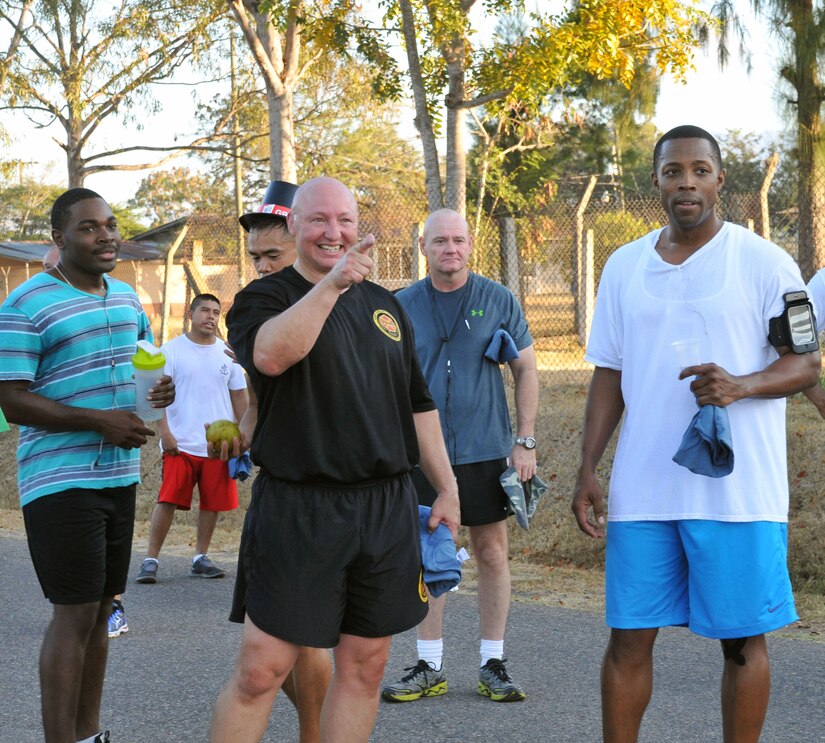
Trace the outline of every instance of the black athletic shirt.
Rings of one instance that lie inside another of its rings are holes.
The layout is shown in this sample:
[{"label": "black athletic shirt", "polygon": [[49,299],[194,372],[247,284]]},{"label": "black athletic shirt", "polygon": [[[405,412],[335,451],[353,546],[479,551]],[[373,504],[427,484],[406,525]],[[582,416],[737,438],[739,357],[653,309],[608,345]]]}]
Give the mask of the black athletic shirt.
[{"label": "black athletic shirt", "polygon": [[252,459],[276,478],[296,482],[341,483],[363,483],[408,472],[420,459],[412,414],[436,409],[416,358],[412,329],[406,314],[390,292],[369,281],[353,285],[337,301],[309,355],[275,378],[260,374],[253,366],[254,339],[262,323],[299,301],[313,286],[291,267],[253,282],[238,293],[226,319],[230,343],[248,374],[258,399],[258,421],[251,448]]}]

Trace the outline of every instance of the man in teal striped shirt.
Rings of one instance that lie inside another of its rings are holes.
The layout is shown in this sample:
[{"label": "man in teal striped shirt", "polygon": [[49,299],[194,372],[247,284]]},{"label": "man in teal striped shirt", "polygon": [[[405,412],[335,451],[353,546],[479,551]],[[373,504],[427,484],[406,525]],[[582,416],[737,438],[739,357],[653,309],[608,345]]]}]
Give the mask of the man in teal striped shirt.
[{"label": "man in teal striped shirt", "polygon": [[[107,624],[114,595],[125,590],[133,530],[136,485],[139,481],[139,449],[154,433],[136,414],[131,359],[139,339],[153,340],[148,319],[132,287],[106,275],[116,264],[121,240],[111,208],[98,194],[87,189],[71,189],[56,199],[51,212],[52,236],[61,253],[58,265],[28,280],[11,293],[0,309],[0,404],[9,421],[19,425],[18,482],[29,549],[44,594],[54,606],[41,651],[41,702],[45,740],[50,743],[109,740],[100,732],[99,715],[108,646]],[[174,387],[169,376],[160,378],[149,396],[156,407],[165,407],[174,400]]]}]

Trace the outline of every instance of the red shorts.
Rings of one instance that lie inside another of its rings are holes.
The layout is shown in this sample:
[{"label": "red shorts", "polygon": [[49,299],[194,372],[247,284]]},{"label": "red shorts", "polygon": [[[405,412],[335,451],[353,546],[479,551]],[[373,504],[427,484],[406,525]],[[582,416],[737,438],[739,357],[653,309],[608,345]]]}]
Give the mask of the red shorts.
[{"label": "red shorts", "polygon": [[162,482],[157,502],[170,503],[176,505],[178,509],[189,510],[192,504],[193,490],[197,484],[199,495],[199,506],[202,510],[219,512],[237,509],[239,504],[236,482],[229,475],[227,463],[221,460],[195,456],[181,452],[177,455],[163,454]]}]

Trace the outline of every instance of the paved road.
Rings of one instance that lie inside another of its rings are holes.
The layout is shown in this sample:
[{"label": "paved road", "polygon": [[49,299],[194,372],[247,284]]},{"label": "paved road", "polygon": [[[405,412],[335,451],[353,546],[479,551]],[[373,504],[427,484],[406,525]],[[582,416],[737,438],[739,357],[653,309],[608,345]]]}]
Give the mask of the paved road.
[{"label": "paved road", "polygon": [[[474,694],[477,657],[476,598],[459,593],[452,597],[447,612],[447,658],[450,692],[444,697],[399,705],[382,704],[372,741],[379,743],[435,743],[477,741],[493,743],[588,743],[600,740],[598,672],[607,632],[600,616],[570,610],[519,603],[513,605],[507,643],[509,666],[528,691],[529,700],[518,704],[495,704]],[[187,558],[164,558],[160,583],[153,586],[130,585],[125,599],[131,632],[112,642],[102,720],[117,743],[205,742],[212,704],[233,667],[240,628],[225,621],[233,579],[207,581],[189,578]],[[51,609],[40,593],[23,540],[5,535],[0,540],[0,743],[34,743],[41,740],[37,672],[38,649]],[[689,743],[721,740],[717,697],[720,654],[717,643],[694,637],[685,629],[664,630],[657,646],[654,696],[642,729],[642,743]],[[825,645],[774,637],[771,644],[774,666],[773,693],[762,743],[812,743],[825,740]],[[297,741],[297,719],[288,702],[279,696],[264,740],[269,743]],[[411,663],[414,652],[414,635],[408,632],[395,640],[388,675]],[[134,555],[133,575],[140,557]]]}]

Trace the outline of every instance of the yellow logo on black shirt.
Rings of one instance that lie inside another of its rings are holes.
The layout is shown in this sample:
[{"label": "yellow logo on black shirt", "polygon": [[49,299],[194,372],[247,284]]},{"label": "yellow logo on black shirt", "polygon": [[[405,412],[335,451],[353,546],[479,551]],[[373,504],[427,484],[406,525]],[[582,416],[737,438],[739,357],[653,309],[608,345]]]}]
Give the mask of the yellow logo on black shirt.
[{"label": "yellow logo on black shirt", "polygon": [[397,342],[401,341],[401,332],[399,323],[394,316],[385,310],[380,309],[373,312],[373,320],[378,328],[389,338]]},{"label": "yellow logo on black shirt", "polygon": [[423,567],[420,572],[418,589],[420,598],[423,603],[428,603],[428,593],[423,578]]}]

